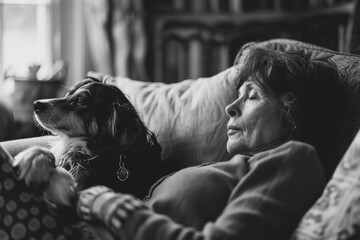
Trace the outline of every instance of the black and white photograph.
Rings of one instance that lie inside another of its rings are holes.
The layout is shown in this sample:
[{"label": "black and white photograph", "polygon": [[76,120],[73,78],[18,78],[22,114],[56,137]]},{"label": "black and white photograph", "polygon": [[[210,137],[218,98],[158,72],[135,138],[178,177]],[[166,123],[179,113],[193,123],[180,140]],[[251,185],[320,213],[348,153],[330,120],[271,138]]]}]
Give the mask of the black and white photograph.
[{"label": "black and white photograph", "polygon": [[0,240],[360,240],[360,0],[0,0]]}]

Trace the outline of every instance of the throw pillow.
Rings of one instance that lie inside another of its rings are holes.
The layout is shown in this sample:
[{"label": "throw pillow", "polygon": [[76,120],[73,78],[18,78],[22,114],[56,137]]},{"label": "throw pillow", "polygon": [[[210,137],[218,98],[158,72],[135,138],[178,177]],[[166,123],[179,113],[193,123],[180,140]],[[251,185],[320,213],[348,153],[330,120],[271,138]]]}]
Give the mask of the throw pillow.
[{"label": "throw pillow", "polygon": [[26,185],[24,181],[17,178],[17,174],[12,166],[12,157],[0,146],[0,239],[20,239],[29,240],[52,239],[56,240],[77,239],[82,239],[82,234],[79,227],[75,227],[76,217],[69,212],[59,211],[49,207],[40,197],[36,195],[32,189]]},{"label": "throw pillow", "polygon": [[323,192],[322,196],[318,200],[314,205],[306,214],[303,218],[293,236],[291,240],[343,240],[360,239],[360,151],[360,131],[359,131],[338,166]]}]

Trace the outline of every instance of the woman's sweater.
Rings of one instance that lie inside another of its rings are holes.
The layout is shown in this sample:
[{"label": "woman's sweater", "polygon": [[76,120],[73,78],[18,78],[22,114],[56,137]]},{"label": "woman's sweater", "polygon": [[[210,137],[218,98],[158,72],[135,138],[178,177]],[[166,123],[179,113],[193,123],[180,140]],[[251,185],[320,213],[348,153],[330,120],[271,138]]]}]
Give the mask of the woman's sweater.
[{"label": "woman's sweater", "polygon": [[310,146],[303,143],[291,141],[271,150],[256,154],[252,157],[237,155],[229,161],[187,168],[164,178],[154,185],[146,202],[142,202],[128,195],[110,192],[106,189],[95,188],[87,190],[81,194],[78,206],[79,215],[85,219],[98,219],[104,222],[114,234],[124,240],[129,239],[133,240],[212,239],[288,239],[303,215],[307,211],[320,195],[325,185],[325,175],[315,150]]}]

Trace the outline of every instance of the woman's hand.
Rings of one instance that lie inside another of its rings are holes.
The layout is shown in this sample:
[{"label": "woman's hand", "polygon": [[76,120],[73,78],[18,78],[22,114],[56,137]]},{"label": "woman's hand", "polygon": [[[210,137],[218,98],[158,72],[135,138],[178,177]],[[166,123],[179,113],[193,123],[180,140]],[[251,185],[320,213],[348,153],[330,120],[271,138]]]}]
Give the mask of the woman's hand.
[{"label": "woman's hand", "polygon": [[131,195],[127,194],[115,193],[110,189],[104,186],[97,186],[81,191],[79,194],[77,205],[77,213],[79,217],[83,219],[88,221],[95,220],[99,220],[104,223],[107,228],[110,229],[113,234],[117,235],[124,223],[137,211],[143,209],[147,209],[147,207],[142,201],[137,199]]},{"label": "woman's hand", "polygon": [[64,169],[60,167],[56,167],[54,171],[51,172],[49,181],[46,187],[44,194],[45,198],[52,203],[57,204],[55,205],[71,206],[76,193],[76,183],[72,175]]},{"label": "woman's hand", "polygon": [[95,207],[95,200],[106,193],[114,194],[112,190],[104,186],[95,186],[97,187],[92,187],[84,190],[79,193],[77,204],[77,213],[79,217],[85,220],[95,220],[95,219],[99,220],[101,219],[100,214],[100,208],[102,208],[102,204],[98,203]]}]

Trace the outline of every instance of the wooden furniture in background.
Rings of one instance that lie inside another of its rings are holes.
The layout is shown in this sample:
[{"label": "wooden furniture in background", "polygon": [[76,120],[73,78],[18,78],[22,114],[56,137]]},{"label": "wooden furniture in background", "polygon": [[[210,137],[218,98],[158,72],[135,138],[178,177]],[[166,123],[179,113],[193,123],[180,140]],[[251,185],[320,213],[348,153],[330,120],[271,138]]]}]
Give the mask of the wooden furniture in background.
[{"label": "wooden furniture in background", "polygon": [[172,82],[177,82],[187,78],[193,78],[210,76],[230,66],[240,46],[249,41],[260,41],[275,38],[290,38],[326,47],[335,50],[349,52],[356,1],[352,0],[271,0],[176,0],[168,1],[162,0],[155,0],[153,4],[152,17],[152,35],[150,34],[152,50],[150,55],[153,72],[153,81]]}]

